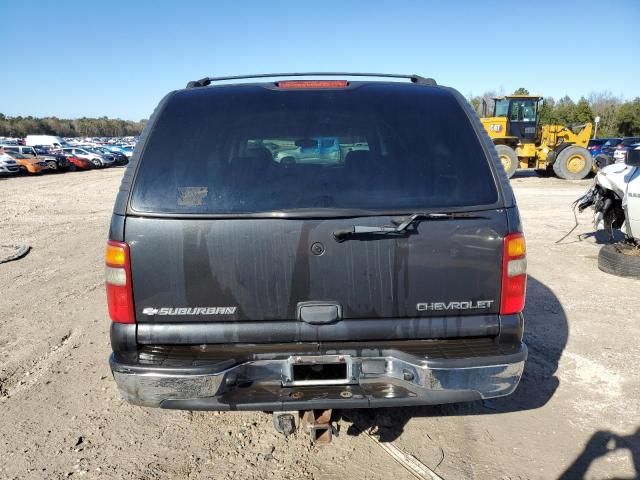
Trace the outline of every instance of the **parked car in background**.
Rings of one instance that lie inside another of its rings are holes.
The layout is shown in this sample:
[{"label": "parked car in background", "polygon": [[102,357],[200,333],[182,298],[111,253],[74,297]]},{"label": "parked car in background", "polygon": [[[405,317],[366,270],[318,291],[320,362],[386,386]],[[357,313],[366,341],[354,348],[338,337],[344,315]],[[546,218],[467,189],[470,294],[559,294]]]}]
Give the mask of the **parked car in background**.
[{"label": "parked car in background", "polygon": [[54,171],[63,172],[69,170],[69,164],[65,155],[62,154],[62,152],[56,152],[52,150],[49,154],[39,155],[37,157],[47,162],[50,169]]},{"label": "parked car in background", "polygon": [[71,155],[77,157],[86,159],[92,162],[93,166],[98,168],[103,167],[110,166],[114,164],[115,160],[113,157],[108,158],[97,153],[92,152],[85,148],[75,147],[63,147],[63,153],[67,156]]},{"label": "parked car in background", "polygon": [[31,146],[25,146],[17,144],[0,143],[0,145],[5,148],[5,152],[11,154],[18,153],[34,158],[38,156],[37,151]]},{"label": "parked car in background", "polygon": [[3,147],[0,145],[0,175],[4,176],[11,175],[15,175],[20,172],[20,168],[18,164],[15,159],[5,152]]},{"label": "parked car in background", "polygon": [[608,141],[602,146],[601,150],[601,154],[607,155],[611,159],[613,158],[613,154],[615,150],[616,147],[621,143],[623,139],[621,138],[613,138]]},{"label": "parked car in background", "polygon": [[602,153],[613,157],[614,152],[618,149],[631,145],[631,144],[640,142],[640,137],[624,137],[620,139],[615,139],[611,142],[607,142],[602,149]]},{"label": "parked car in background", "polygon": [[621,138],[609,138],[600,148],[599,153],[596,153],[594,157],[594,162],[597,167],[601,169],[613,163],[614,163],[613,154],[617,145],[621,143],[623,139]]},{"label": "parked car in background", "polygon": [[640,137],[629,137],[624,139],[615,147],[615,151],[613,153],[613,157],[614,163],[624,163],[628,151],[634,149],[640,142]]},{"label": "parked car in background", "polygon": [[112,152],[116,152],[121,153],[121,148],[118,146],[116,145],[106,144],[102,147]]},{"label": "parked car in background", "polygon": [[66,157],[68,162],[71,167],[72,165],[75,169],[82,170],[86,170],[94,168],[94,164],[90,160],[73,156],[71,155]]},{"label": "parked car in background", "polygon": [[102,151],[99,146],[93,146],[83,145],[80,147],[89,152],[100,156],[104,159],[110,162],[109,165],[116,165],[119,157],[115,153],[107,152]]},{"label": "parked car in background", "polygon": [[30,158],[36,159],[47,164],[50,170],[55,171],[66,171],[69,165],[64,155],[53,153],[53,150],[47,151],[30,146],[10,145],[4,145],[5,151],[11,155],[20,154]]},{"label": "parked car in background", "polygon": [[131,158],[132,155],[135,147],[130,145],[128,145],[120,147],[121,154],[122,152],[127,158]]},{"label": "parked car in background", "polygon": [[62,152],[62,149],[60,149],[43,145],[37,145],[32,147],[34,148],[34,149],[38,155],[47,155],[51,153],[57,153]]},{"label": "parked car in background", "polygon": [[599,154],[602,153],[602,149],[607,143],[610,145],[615,143],[616,144],[622,140],[619,138],[596,138],[598,139],[593,139],[589,141],[587,149],[588,149],[594,158]]},{"label": "parked car in background", "polygon": [[49,165],[44,161],[39,158],[30,156],[24,155],[20,153],[10,153],[10,157],[14,158],[20,169],[21,173],[27,174],[39,174],[50,170]]},{"label": "parked car in background", "polygon": [[92,148],[92,150],[102,154],[103,155],[109,155],[115,157],[115,165],[124,165],[128,164],[128,157],[124,153],[117,151],[112,150],[104,146],[97,146]]},{"label": "parked car in background", "polygon": [[118,152],[116,153],[124,154],[128,153],[129,149],[125,149],[126,145],[105,145],[106,148],[113,152]]},{"label": "parked car in background", "polygon": [[26,163],[34,165],[45,161],[50,171],[62,171],[121,165],[127,165],[135,147],[136,137],[89,137],[63,138],[52,135],[27,135],[28,143],[19,138],[9,137],[0,137],[0,145],[4,145],[8,154],[18,154],[38,160],[34,162],[26,162],[27,159],[21,157],[20,160],[25,160],[19,169],[33,173],[33,168],[27,169]]}]

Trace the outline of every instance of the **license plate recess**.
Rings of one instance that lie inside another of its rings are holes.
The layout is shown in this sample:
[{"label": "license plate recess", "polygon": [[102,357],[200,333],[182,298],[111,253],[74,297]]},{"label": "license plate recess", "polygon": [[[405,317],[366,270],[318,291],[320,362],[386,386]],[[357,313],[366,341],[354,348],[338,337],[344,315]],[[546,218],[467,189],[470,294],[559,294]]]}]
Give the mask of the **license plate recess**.
[{"label": "license plate recess", "polygon": [[341,385],[352,383],[353,373],[353,366],[351,357],[347,355],[321,355],[317,356],[292,356],[288,359],[283,376],[283,386]]}]

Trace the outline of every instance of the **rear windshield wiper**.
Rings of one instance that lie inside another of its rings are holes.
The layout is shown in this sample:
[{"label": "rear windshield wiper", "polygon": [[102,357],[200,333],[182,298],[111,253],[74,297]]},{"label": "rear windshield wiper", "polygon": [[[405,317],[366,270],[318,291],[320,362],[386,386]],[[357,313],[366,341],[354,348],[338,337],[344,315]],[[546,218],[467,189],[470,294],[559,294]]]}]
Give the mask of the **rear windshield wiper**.
[{"label": "rear windshield wiper", "polygon": [[437,220],[456,219],[460,218],[465,219],[471,219],[484,218],[480,216],[466,213],[417,213],[397,221],[393,220],[394,225],[374,226],[363,226],[355,225],[348,229],[336,230],[333,233],[334,239],[340,243],[350,237],[362,235],[404,235],[408,232],[408,228],[416,222],[424,220]]}]

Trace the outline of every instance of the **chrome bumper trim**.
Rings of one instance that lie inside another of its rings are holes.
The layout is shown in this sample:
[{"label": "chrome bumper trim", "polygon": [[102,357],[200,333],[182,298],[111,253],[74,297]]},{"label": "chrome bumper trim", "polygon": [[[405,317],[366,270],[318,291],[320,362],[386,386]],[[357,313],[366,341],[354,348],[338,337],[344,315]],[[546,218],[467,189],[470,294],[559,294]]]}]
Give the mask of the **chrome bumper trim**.
[{"label": "chrome bumper trim", "polygon": [[310,408],[340,408],[335,404],[343,404],[345,408],[435,404],[493,398],[511,394],[516,388],[522,375],[527,354],[527,347],[522,343],[519,352],[508,356],[471,359],[466,359],[462,367],[460,362],[452,361],[450,367],[440,359],[436,368],[428,360],[403,354],[380,357],[351,357],[350,385],[321,385],[305,386],[291,385],[287,375],[290,370],[290,358],[244,362],[216,372],[201,374],[172,373],[170,368],[139,370],[121,363],[112,355],[110,362],[114,378],[124,399],[133,404],[152,407],[216,410],[266,410],[298,409],[294,406],[309,401]]}]

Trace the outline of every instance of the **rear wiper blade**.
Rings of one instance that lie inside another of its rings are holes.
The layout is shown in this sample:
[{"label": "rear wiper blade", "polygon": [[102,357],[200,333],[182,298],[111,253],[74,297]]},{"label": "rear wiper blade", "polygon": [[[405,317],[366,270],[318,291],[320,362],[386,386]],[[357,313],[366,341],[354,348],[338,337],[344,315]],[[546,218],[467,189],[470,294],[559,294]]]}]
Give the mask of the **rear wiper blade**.
[{"label": "rear wiper blade", "polygon": [[417,221],[428,220],[435,220],[456,219],[460,218],[467,219],[471,219],[484,218],[480,216],[466,213],[417,213],[408,217],[395,221],[391,221],[395,225],[373,226],[363,226],[355,225],[348,229],[336,230],[333,233],[334,239],[340,243],[349,237],[361,235],[402,235],[406,234],[408,228]]}]

